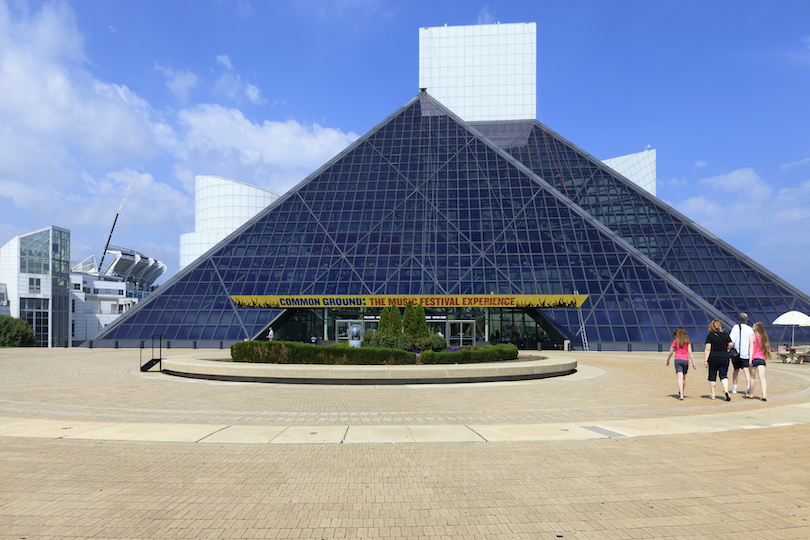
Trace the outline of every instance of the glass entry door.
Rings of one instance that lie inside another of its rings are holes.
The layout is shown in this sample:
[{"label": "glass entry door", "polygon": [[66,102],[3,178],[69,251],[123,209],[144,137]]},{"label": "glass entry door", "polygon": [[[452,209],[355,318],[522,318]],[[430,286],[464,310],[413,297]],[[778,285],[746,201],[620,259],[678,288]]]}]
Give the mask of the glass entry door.
[{"label": "glass entry door", "polygon": [[453,347],[473,346],[475,338],[475,321],[447,321],[447,340],[448,346]]},{"label": "glass entry door", "polygon": [[365,329],[365,320],[336,320],[335,323],[335,334],[337,341],[348,341],[349,337],[348,332],[350,327],[354,324],[358,324]]}]

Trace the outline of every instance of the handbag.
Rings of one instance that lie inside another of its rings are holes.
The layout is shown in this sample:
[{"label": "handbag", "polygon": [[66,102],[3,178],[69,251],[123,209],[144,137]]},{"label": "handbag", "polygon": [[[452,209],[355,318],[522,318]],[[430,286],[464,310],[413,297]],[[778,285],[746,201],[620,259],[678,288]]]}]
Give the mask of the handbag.
[{"label": "handbag", "polygon": [[[739,351],[734,347],[733,347],[729,350],[728,355],[729,353],[729,358],[733,361],[739,361],[741,357]],[[738,328],[738,333],[739,331],[741,336],[741,326],[735,326],[735,328]],[[732,328],[732,332],[733,334],[733,330]]]}]

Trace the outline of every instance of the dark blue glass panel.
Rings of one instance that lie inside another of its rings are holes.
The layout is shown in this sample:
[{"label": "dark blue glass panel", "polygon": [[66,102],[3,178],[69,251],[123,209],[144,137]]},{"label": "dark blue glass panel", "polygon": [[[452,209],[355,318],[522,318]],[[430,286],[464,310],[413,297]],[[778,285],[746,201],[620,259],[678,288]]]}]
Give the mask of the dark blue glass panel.
[{"label": "dark blue glass panel", "polygon": [[[754,311],[753,304],[757,296],[796,298],[796,309],[810,312],[810,298],[783,281],[759,271],[756,263],[738,253],[716,237],[706,235],[691,222],[685,221],[663,202],[630,183],[538,122],[529,121],[520,123],[491,123],[476,125],[477,130],[499,142],[505,150],[630,243],[705,299],[732,320],[736,320],[736,311]],[[729,269],[746,271],[751,286],[734,287],[732,281],[742,284],[742,280],[730,274]],[[769,321],[787,309],[780,303],[762,313],[764,320]],[[521,135],[516,138],[505,137],[501,134],[520,125]],[[732,297],[736,310],[724,310],[723,300]],[[785,329],[765,324],[769,333],[783,333]],[[699,268],[702,272],[682,271]],[[711,282],[717,287],[706,287]],[[563,161],[562,155],[571,157]]]}]

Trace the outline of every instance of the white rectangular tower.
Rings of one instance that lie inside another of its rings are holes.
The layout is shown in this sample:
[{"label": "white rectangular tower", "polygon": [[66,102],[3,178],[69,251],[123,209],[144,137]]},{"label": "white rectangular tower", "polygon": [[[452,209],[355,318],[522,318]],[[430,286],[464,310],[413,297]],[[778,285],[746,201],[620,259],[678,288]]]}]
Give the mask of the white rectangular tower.
[{"label": "white rectangular tower", "polygon": [[424,27],[419,29],[419,85],[465,121],[524,120],[536,118],[536,23],[499,24],[444,27]]}]

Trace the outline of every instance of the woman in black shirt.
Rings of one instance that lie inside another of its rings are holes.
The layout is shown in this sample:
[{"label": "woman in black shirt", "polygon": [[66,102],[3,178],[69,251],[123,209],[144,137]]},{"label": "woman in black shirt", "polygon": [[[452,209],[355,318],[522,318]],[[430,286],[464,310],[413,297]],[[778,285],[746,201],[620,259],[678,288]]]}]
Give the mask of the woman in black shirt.
[{"label": "woman in black shirt", "polygon": [[730,401],[727,372],[728,372],[729,358],[728,352],[733,344],[729,335],[723,329],[719,320],[715,319],[711,323],[708,330],[709,332],[705,342],[705,367],[708,368],[711,395],[710,399],[715,400],[716,379],[719,372],[720,377],[725,393],[725,400]]}]

